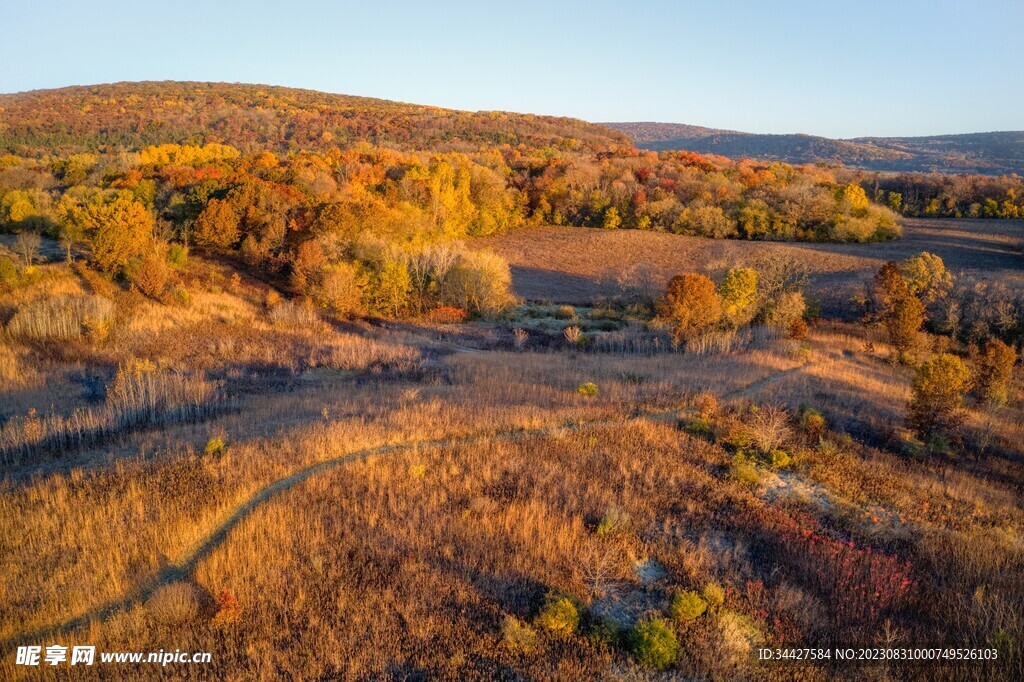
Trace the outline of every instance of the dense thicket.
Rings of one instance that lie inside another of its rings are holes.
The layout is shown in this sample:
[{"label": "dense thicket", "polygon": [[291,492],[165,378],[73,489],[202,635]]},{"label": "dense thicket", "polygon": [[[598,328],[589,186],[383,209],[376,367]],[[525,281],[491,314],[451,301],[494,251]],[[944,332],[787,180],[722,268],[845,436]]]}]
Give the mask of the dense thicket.
[{"label": "dense thicket", "polygon": [[902,215],[913,217],[994,218],[1006,218],[1011,219],[1024,217],[1024,179],[1015,174],[998,177],[982,175],[914,174],[905,173],[872,176],[862,181],[862,185],[878,203],[883,203]]},{"label": "dense thicket", "polygon": [[[366,145],[279,156],[267,150],[247,155],[229,145],[211,143],[201,146],[166,144],[115,154],[80,153],[62,157],[27,158],[11,155],[0,158],[0,220],[9,230],[40,230],[91,247],[94,259],[107,271],[125,267],[139,251],[146,222],[152,223],[159,241],[174,241],[238,253],[253,265],[284,274],[292,267],[301,243],[316,239],[324,253],[338,257],[368,239],[398,244],[423,244],[487,234],[532,222],[597,227],[655,229],[713,237],[862,241],[897,236],[899,228],[891,211],[872,204],[859,185],[838,183],[827,171],[795,169],[780,163],[766,166],[683,153],[660,155],[630,151],[589,155],[544,149],[482,148],[474,153],[403,152]],[[107,225],[114,217],[131,245],[118,244]],[[111,247],[118,253],[110,259],[100,255]]]}]

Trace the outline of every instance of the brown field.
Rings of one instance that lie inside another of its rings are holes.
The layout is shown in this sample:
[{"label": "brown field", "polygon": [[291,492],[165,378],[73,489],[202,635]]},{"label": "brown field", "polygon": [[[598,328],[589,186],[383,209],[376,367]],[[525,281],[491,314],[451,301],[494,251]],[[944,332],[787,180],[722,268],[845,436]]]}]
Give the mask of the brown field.
[{"label": "brown field", "polygon": [[904,238],[894,242],[857,244],[756,242],[735,240],[717,240],[655,232],[602,230],[552,226],[521,230],[479,240],[473,244],[492,249],[507,259],[512,267],[515,291],[525,299],[584,304],[604,296],[617,276],[638,268],[647,268],[660,286],[677,273],[693,271],[716,275],[737,264],[753,263],[769,254],[786,254],[802,262],[812,274],[808,291],[820,301],[823,315],[848,316],[850,298],[887,260],[900,260],[925,250],[941,256],[951,272],[965,276],[999,279],[1009,286],[1024,287],[1024,254],[1024,221],[988,220],[938,220],[908,219],[904,221]]},{"label": "brown field", "polygon": [[[188,304],[160,304],[78,268],[45,264],[38,280],[0,297],[3,322],[55,296],[107,296],[114,306],[109,328],[63,340],[0,335],[0,467],[0,678],[65,680],[66,668],[13,666],[13,649],[20,644],[93,644],[100,651],[210,651],[212,666],[109,665],[81,671],[81,677],[219,679],[644,679],[654,674],[637,661],[636,625],[665,618],[680,653],[665,676],[683,679],[1018,679],[1024,675],[1024,503],[1024,390],[1018,375],[1007,404],[997,409],[967,408],[963,453],[924,460],[906,454],[904,418],[913,368],[895,363],[880,331],[844,321],[818,321],[804,341],[757,333],[732,350],[702,353],[601,343],[639,333],[639,322],[601,319],[595,309],[571,312],[596,340],[589,349],[558,345],[565,322],[519,310],[506,320],[449,326],[416,323],[341,323],[286,304],[264,305],[268,286],[196,256],[187,271]],[[544,228],[484,241],[512,259],[521,296],[587,302],[599,294],[598,273],[649,260],[665,276],[689,267],[715,271],[770,250],[812,257],[819,288],[831,277],[847,286],[885,260],[930,248],[955,270],[1011,273],[1020,225],[978,223],[972,238],[960,224],[912,223],[905,243],[859,246],[793,245],[696,240],[662,234]],[[998,649],[998,663],[773,667],[754,660],[756,647],[803,643],[901,646],[932,642]],[[670,616],[674,596],[689,590],[703,595],[708,610],[692,620]],[[546,595],[565,595],[580,618],[569,628],[543,614]],[[789,463],[771,464],[738,455],[748,442],[787,453]],[[820,433],[800,421],[800,407],[817,408],[827,423]],[[518,351],[513,328],[531,329]]]}]

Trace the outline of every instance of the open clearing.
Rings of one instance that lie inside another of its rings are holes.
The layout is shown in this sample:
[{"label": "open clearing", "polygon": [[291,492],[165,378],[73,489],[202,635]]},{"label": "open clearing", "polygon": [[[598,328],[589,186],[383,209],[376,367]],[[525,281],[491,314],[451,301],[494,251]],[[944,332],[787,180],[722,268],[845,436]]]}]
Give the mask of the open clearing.
[{"label": "open clearing", "polygon": [[[210,651],[213,667],[177,667],[181,678],[334,679],[639,678],[629,634],[638,624],[662,617],[680,592],[706,595],[706,613],[672,623],[682,653],[674,671],[683,678],[749,679],[770,673],[751,656],[752,647],[796,642],[871,642],[887,627],[905,644],[940,638],[1000,647],[1019,632],[1024,568],[1024,417],[1019,376],[1006,405],[990,412],[971,403],[964,429],[968,455],[924,461],[904,453],[904,420],[913,368],[890,362],[891,350],[880,330],[842,321],[816,320],[805,340],[753,334],[740,349],[705,353],[600,343],[602,338],[645,334],[637,320],[596,308],[523,305],[510,318],[452,326],[414,321],[343,322],[314,314],[293,323],[266,304],[266,284],[198,256],[189,265],[191,304],[163,305],[61,262],[41,265],[38,278],[0,300],[5,317],[31,301],[56,295],[108,295],[118,311],[108,336],[57,341],[6,339],[0,433],[19,438],[3,454],[0,518],[0,678],[26,677],[10,651],[19,644],[96,645],[99,651]],[[148,419],[125,420],[104,398],[133,377],[201,397],[184,413],[171,400],[154,404]],[[824,259],[871,260],[835,252],[889,248],[886,258],[917,251],[911,243],[838,248],[714,241],[701,247],[719,253],[719,269],[736,249],[792,249]],[[596,263],[602,240],[705,244],[671,235],[574,229],[536,232],[585,244]],[[567,594],[580,618],[571,633],[559,633],[540,616],[548,599]],[[106,430],[62,448],[49,441],[75,415],[92,414]],[[84,676],[134,680],[162,675],[158,666],[107,666]],[[1012,269],[1012,236],[991,234],[988,261]],[[994,667],[925,669],[931,679],[983,679]],[[578,325],[596,340],[590,346],[570,346],[563,326]],[[584,278],[577,271],[546,275],[553,292]],[[805,406],[820,411],[826,426],[809,430],[800,417]],[[753,439],[774,428],[781,439],[754,452]],[[804,679],[827,679],[835,670],[809,665]],[[608,267],[624,267],[626,253],[610,250]],[[1006,662],[1010,677],[1024,673],[1024,658]],[[789,462],[766,460],[779,447]]]},{"label": "open clearing", "polygon": [[[550,590],[574,595],[593,622],[625,630],[665,608],[674,593],[712,583],[725,586],[725,604],[684,629],[685,674],[756,674],[749,647],[790,634],[862,636],[883,613],[911,633],[937,628],[952,611],[956,628],[1013,624],[1024,512],[1014,491],[1022,481],[1021,463],[997,454],[961,465],[929,467],[848,439],[841,425],[881,435],[899,427],[909,372],[884,361],[884,348],[866,353],[861,328],[837,323],[818,327],[798,355],[788,340],[728,355],[630,355],[473,349],[473,338],[445,329],[391,331],[384,337],[433,354],[434,369],[417,377],[302,370],[284,390],[267,385],[235,412],[155,431],[143,428],[124,432],[117,448],[38,458],[12,470],[47,472],[8,480],[0,496],[0,514],[6,523],[0,592],[13,608],[0,623],[0,649],[35,641],[96,644],[103,650],[178,648],[216,653],[217,671],[245,669],[264,679],[299,673],[272,652],[316,651],[300,664],[317,676],[486,678],[516,669],[541,678],[601,677],[620,667],[608,643],[544,635],[524,650],[509,633],[509,622],[530,623]],[[757,471],[753,481],[736,478],[727,442],[752,404],[809,402],[819,407],[836,429],[821,446],[794,435],[788,445],[797,460],[786,472]],[[906,609],[948,593],[927,579],[928,570],[985,582],[986,602]],[[792,518],[819,543],[853,542],[841,564],[817,553],[786,528]],[[705,390],[719,397],[708,434],[685,427]],[[980,541],[999,562],[995,572],[960,549]],[[1005,438],[1021,438],[1021,410],[1003,412]],[[225,454],[202,453],[202,443],[215,434],[228,434]],[[575,389],[583,381],[595,381],[599,394],[588,398]],[[880,588],[884,607],[876,614],[865,606]],[[889,573],[912,580],[910,589],[887,584]],[[124,667],[105,674],[137,678],[141,671]],[[269,420],[263,436],[242,427]],[[975,607],[992,619],[975,625]],[[834,619],[833,608],[849,614],[849,622]],[[475,352],[440,352],[455,345]],[[199,667],[178,674],[201,678]],[[239,605],[224,609],[225,593]]]},{"label": "open clearing", "polygon": [[1024,287],[1024,221],[988,220],[907,220],[903,239],[891,242],[863,244],[791,243],[711,239],[633,230],[606,230],[553,226],[524,229],[471,242],[475,246],[492,249],[511,263],[515,293],[527,299],[580,304],[592,302],[607,293],[616,276],[637,268],[648,268],[659,287],[680,272],[694,271],[716,276],[736,264],[753,263],[769,254],[787,254],[801,261],[811,273],[810,292],[818,298],[825,316],[849,316],[849,299],[887,260],[900,260],[925,250],[939,255],[953,274],[997,279],[1009,286]]}]

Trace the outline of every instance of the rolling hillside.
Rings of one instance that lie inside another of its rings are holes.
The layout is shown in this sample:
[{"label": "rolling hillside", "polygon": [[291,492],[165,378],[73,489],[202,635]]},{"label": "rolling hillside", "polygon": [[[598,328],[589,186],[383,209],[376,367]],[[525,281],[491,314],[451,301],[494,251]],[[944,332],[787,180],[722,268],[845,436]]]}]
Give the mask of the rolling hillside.
[{"label": "rolling hillside", "polygon": [[683,150],[738,158],[745,157],[800,163],[825,162],[869,170],[915,172],[977,173],[999,175],[1010,173],[1024,173],[1024,132],[995,132],[923,137],[867,137],[844,140],[799,134],[755,134],[680,124],[644,122],[621,122],[604,124],[626,134],[638,147],[655,150]]},{"label": "rolling hillside", "polygon": [[388,148],[472,151],[482,146],[518,145],[592,151],[631,145],[621,133],[575,119],[500,112],[468,112],[291,88],[243,84],[180,82],[140,82],[74,87],[0,95],[0,150],[20,155],[130,149],[171,142],[181,144],[226,143],[245,151],[267,149],[277,152],[313,150],[364,142]]}]

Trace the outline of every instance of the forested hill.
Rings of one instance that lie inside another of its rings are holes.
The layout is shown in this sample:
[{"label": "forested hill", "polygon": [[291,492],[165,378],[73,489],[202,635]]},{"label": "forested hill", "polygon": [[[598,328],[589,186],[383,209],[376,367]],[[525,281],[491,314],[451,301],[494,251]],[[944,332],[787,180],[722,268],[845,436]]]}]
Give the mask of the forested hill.
[{"label": "forested hill", "polygon": [[[899,237],[898,215],[1019,218],[1024,212],[1024,179],[986,176],[874,176],[845,168],[734,159],[685,151],[641,152],[622,133],[580,120],[500,112],[468,112],[270,86],[165,82],[148,82],[67,88],[0,96],[0,232],[41,232],[87,248],[100,268],[121,274],[174,243],[223,252],[281,277],[293,273],[301,249],[312,249],[332,263],[367,260],[368,238],[403,247],[484,235],[528,225],[548,224],[611,229],[645,229],[719,238],[821,241],[868,241]],[[103,260],[104,238],[134,224],[133,243],[118,246],[116,262]]]},{"label": "forested hill", "polygon": [[753,158],[798,163],[828,162],[855,168],[877,171],[972,173],[999,175],[1010,173],[1024,174],[1024,131],[979,133],[922,137],[864,137],[845,140],[798,134],[755,134],[680,124],[644,122],[624,122],[603,124],[626,134],[638,147],[654,150],[681,150],[739,158]]},{"label": "forested hill", "polygon": [[283,87],[218,83],[172,82],[143,82],[74,87],[0,95],[0,151],[26,156],[45,154],[129,150],[167,143],[199,145],[212,142],[231,145],[245,152],[265,149],[277,152],[345,147],[360,142],[401,150],[472,151],[482,146],[543,147],[594,152],[632,145],[622,133],[575,119],[502,112],[469,112]]}]

